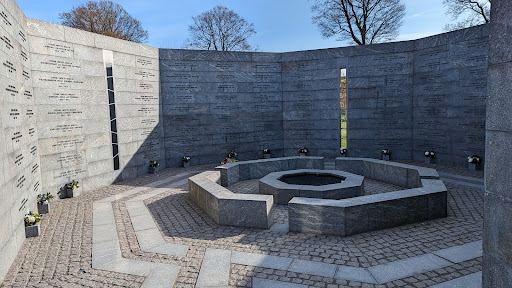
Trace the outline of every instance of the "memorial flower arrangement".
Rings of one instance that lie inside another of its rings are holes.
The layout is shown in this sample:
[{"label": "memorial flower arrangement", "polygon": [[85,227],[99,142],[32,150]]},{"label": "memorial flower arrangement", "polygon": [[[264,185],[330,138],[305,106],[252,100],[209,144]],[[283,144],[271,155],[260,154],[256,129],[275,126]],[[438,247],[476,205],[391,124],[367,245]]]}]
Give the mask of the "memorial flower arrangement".
[{"label": "memorial flower arrangement", "polygon": [[34,211],[29,210],[25,216],[24,215],[25,225],[26,227],[35,225],[42,220],[42,216],[38,213],[32,212]]},{"label": "memorial flower arrangement", "polygon": [[159,166],[159,162],[157,161],[151,160],[149,166],[149,167],[153,168],[157,168]]},{"label": "memorial flower arrangement", "polygon": [[237,152],[236,154],[235,150],[231,150],[228,154],[228,158],[233,159],[235,159],[237,156]]},{"label": "memorial flower arrangement", "polygon": [[39,194],[37,197],[37,203],[41,205],[45,205],[49,204],[49,202],[55,197],[49,192],[45,194]]},{"label": "memorial flower arrangement", "polygon": [[263,152],[263,154],[269,154],[272,152],[268,149],[264,149]]},{"label": "memorial flower arrangement", "polygon": [[471,156],[469,156],[468,159],[468,163],[475,164],[479,164],[481,160],[479,156],[475,155]]},{"label": "memorial flower arrangement", "polygon": [[73,180],[73,181],[67,184],[66,183],[66,188],[69,189],[73,190],[78,188],[80,187],[79,185],[79,181]]},{"label": "memorial flower arrangement", "polygon": [[382,149],[381,151],[382,155],[390,155],[391,153],[392,152],[388,149]]},{"label": "memorial flower arrangement", "polygon": [[184,156],[182,160],[185,164],[186,163],[190,162],[191,158],[188,156]]},{"label": "memorial flower arrangement", "polygon": [[425,153],[424,151],[424,156],[430,158],[431,158],[435,157],[435,153],[432,151],[426,151]]},{"label": "memorial flower arrangement", "polygon": [[299,154],[304,154],[308,153],[308,149],[305,147],[301,148],[299,148],[298,151]]},{"label": "memorial flower arrangement", "polygon": [[348,148],[340,148],[340,154],[342,155],[346,155],[348,150],[346,149]]}]

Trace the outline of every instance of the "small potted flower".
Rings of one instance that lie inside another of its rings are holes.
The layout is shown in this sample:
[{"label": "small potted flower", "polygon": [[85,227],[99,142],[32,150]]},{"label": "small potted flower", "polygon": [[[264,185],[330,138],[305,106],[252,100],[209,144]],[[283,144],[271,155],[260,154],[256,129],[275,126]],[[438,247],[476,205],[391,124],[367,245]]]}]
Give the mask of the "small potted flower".
[{"label": "small potted flower", "polygon": [[435,153],[432,151],[425,151],[424,154],[425,158],[424,160],[425,164],[430,164],[434,161],[432,161],[435,156]]},{"label": "small potted flower", "polygon": [[348,151],[347,148],[340,148],[340,151],[341,157],[346,157]]},{"label": "small potted flower", "polygon": [[231,150],[228,154],[227,158],[230,159],[236,159],[237,155],[238,154],[234,151],[236,150]]},{"label": "small potted flower", "polygon": [[190,161],[192,159],[188,156],[184,156],[182,160],[183,164],[183,167],[190,167]]},{"label": "small potted flower", "polygon": [[477,167],[481,160],[479,156],[475,155],[468,157],[469,169],[473,171],[477,170]]},{"label": "small potted flower", "polygon": [[389,149],[382,149],[381,152],[382,156],[382,160],[390,161],[388,160],[390,160],[390,156],[391,152]]},{"label": "small potted flower", "polygon": [[307,152],[308,154],[308,149],[305,147],[298,149],[299,156],[306,156]]},{"label": "small potted flower", "polygon": [[270,157],[271,151],[268,149],[264,149],[263,152],[264,159],[268,159],[272,157]]},{"label": "small potted flower", "polygon": [[45,194],[39,194],[37,197],[37,203],[38,213],[41,214],[45,214],[49,213],[50,208],[50,204],[49,202],[55,197],[49,192]]},{"label": "small potted flower", "polygon": [[81,186],[79,186],[79,181],[73,180],[73,181],[67,184],[66,183],[66,188],[67,196],[68,198],[72,198],[79,195],[74,191]]},{"label": "small potted flower", "polygon": [[26,213],[24,217],[26,238],[35,237],[39,236],[40,234],[40,223],[39,223],[42,219],[42,215],[41,215],[30,210]]},{"label": "small potted flower", "polygon": [[157,161],[151,160],[149,166],[149,173],[151,174],[155,174],[157,173],[157,169],[159,165],[159,162]]}]

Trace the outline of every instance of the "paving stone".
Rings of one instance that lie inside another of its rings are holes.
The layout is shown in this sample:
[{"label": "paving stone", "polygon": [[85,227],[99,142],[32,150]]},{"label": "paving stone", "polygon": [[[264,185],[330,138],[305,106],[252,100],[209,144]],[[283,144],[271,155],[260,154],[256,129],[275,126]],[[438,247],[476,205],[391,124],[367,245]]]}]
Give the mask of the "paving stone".
[{"label": "paving stone", "polygon": [[302,273],[321,276],[328,277],[334,277],[336,270],[336,265],[310,261],[295,259],[291,264],[288,270],[293,272]]},{"label": "paving stone", "polygon": [[465,276],[448,281],[435,285],[429,287],[433,288],[481,288],[482,286],[482,272],[478,272],[476,273],[470,274]]},{"label": "paving stone", "polygon": [[433,252],[433,254],[448,260],[455,263],[458,263],[472,259],[482,256],[482,241],[477,241],[441,250]]},{"label": "paving stone", "polygon": [[165,245],[166,243],[162,236],[160,231],[156,228],[151,228],[153,229],[148,229],[144,230],[136,231],[137,239],[142,251],[147,251],[153,248],[158,246]]},{"label": "paving stone", "polygon": [[196,287],[215,287],[226,286],[228,285],[230,268],[231,251],[227,250],[213,249],[207,249],[205,254],[197,280]]},{"label": "paving stone", "polygon": [[255,288],[306,288],[309,286],[299,284],[282,282],[280,281],[271,280],[258,278],[254,277],[252,281],[252,287]]},{"label": "paving stone", "polygon": [[247,265],[268,268],[283,270],[287,270],[291,263],[293,259],[284,257],[272,256],[260,254],[234,251],[232,252],[231,261],[232,263],[237,264]]},{"label": "paving stone", "polygon": [[338,266],[335,278],[361,282],[371,283],[374,284],[378,284],[377,282],[372,275],[367,269],[363,268],[354,267],[348,266]]},{"label": "paving stone", "polygon": [[145,252],[150,252],[160,254],[178,256],[185,257],[187,254],[188,249],[188,245],[184,245],[168,243],[163,243],[165,244],[159,245],[148,249],[142,250]]},{"label": "paving stone", "polygon": [[379,283],[384,283],[403,278],[435,269],[445,267],[451,265],[451,263],[443,259],[431,254],[426,254],[424,255],[397,261],[375,266],[368,268],[370,272]]}]

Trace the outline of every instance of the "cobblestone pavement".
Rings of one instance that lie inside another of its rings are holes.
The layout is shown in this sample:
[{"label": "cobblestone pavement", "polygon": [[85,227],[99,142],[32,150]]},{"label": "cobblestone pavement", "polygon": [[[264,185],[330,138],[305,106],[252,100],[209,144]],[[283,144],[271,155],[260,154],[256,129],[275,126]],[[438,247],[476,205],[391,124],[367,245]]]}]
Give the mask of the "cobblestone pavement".
[{"label": "cobblestone pavement", "polygon": [[[188,254],[182,257],[143,252],[140,248],[124,202],[138,195],[122,198],[112,204],[117,225],[120,247],[124,258],[179,265],[181,269],[174,287],[194,287],[198,276],[206,249],[211,248],[249,252],[364,268],[421,255],[446,248],[482,240],[483,190],[451,183],[446,183],[449,193],[449,209],[447,218],[345,237],[299,233],[282,233],[265,230],[220,226],[189,200],[186,184],[144,201],[168,243],[189,245]],[[167,169],[156,175],[148,175],[90,192],[77,198],[56,201],[42,223],[42,233],[40,237],[27,239],[4,281],[5,287],[141,287],[144,277],[91,269],[92,225],[92,202],[146,184],[189,170],[198,172],[214,168],[213,164],[199,167]],[[316,287],[425,287],[476,272],[481,270],[481,257],[380,285],[336,279],[272,269],[232,264],[229,279],[229,287],[251,287],[253,277],[296,283]],[[373,193],[387,189],[391,191],[402,188],[391,185],[365,180],[365,192]],[[446,167],[436,167],[439,171],[482,179],[482,172]],[[244,181],[230,188],[239,191],[254,191],[258,181]],[[287,223],[286,206],[278,205],[276,216],[278,223]],[[423,165],[417,161],[409,164]]]}]

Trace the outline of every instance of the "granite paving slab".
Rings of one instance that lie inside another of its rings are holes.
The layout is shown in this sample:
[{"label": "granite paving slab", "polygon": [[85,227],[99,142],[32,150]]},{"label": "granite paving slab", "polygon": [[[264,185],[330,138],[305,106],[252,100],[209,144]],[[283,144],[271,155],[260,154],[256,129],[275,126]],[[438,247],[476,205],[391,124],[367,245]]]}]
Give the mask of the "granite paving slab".
[{"label": "granite paving slab", "polygon": [[252,288],[306,288],[309,286],[298,284],[285,282],[273,280],[265,279],[254,277],[252,281]]},{"label": "granite paving slab", "polygon": [[287,270],[292,262],[292,258],[285,257],[273,256],[261,254],[233,251],[231,258],[231,263],[236,264],[247,265],[267,268],[283,270]]},{"label": "granite paving slab", "polygon": [[482,241],[477,241],[449,248],[433,252],[431,253],[443,258],[455,263],[458,263],[482,256]]},{"label": "granite paving slab", "polygon": [[333,278],[336,272],[336,265],[332,264],[325,263],[319,262],[315,262],[306,260],[294,259],[291,264],[288,270],[293,272],[302,273],[321,276],[325,277],[329,277]]},{"label": "granite paving slab", "polygon": [[197,288],[204,287],[227,287],[228,285],[230,268],[231,250],[214,249],[208,248],[205,253],[197,280],[196,285]]},{"label": "granite paving slab", "polygon": [[340,265],[337,267],[337,271],[335,277],[335,278],[342,279],[350,280],[367,283],[378,284],[374,277],[372,275],[368,270],[364,268],[345,266]]},{"label": "granite paving slab", "polygon": [[478,272],[471,274],[458,278],[435,285],[429,287],[431,288],[481,288],[482,286],[482,272]]},{"label": "granite paving slab", "polygon": [[375,266],[369,267],[368,269],[379,283],[385,283],[417,274],[440,268],[452,265],[452,263],[432,254],[427,254],[419,256]]}]

